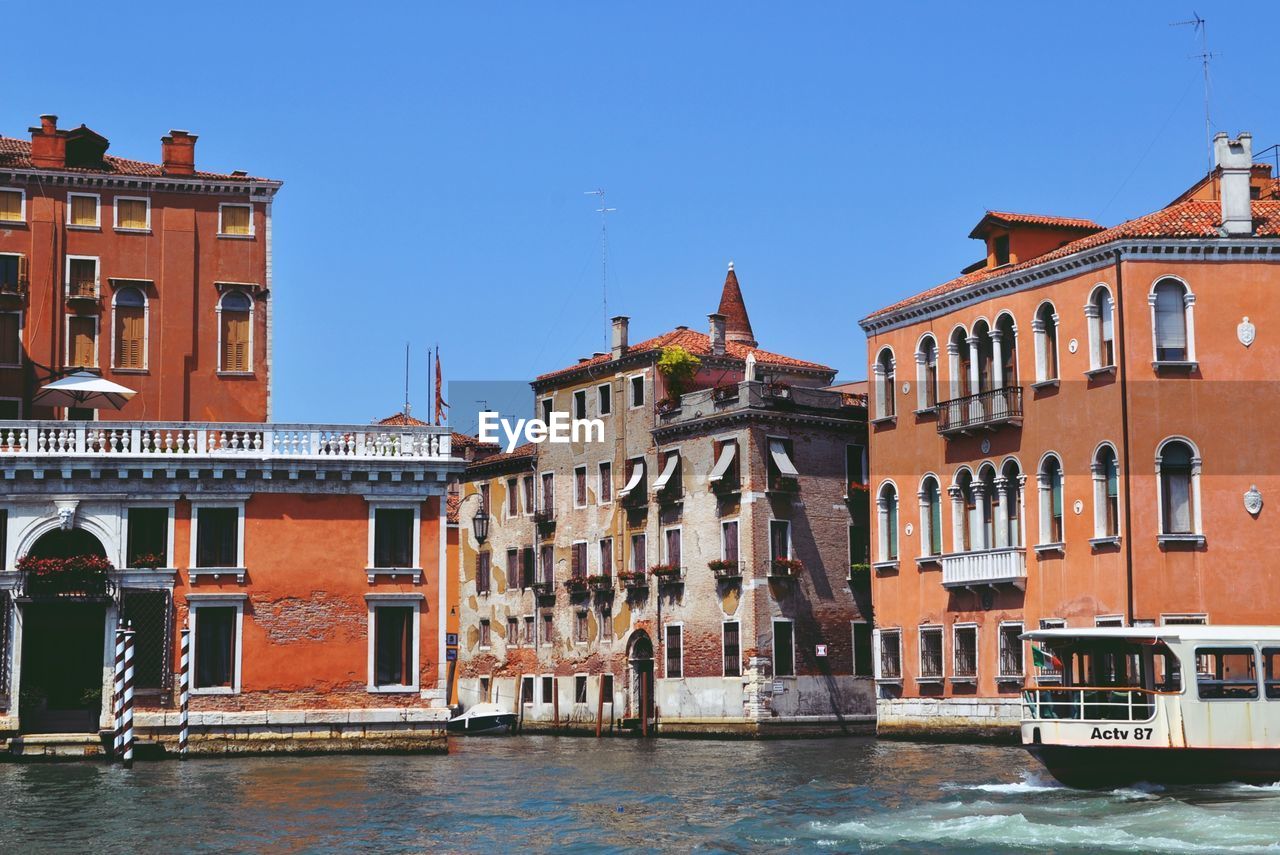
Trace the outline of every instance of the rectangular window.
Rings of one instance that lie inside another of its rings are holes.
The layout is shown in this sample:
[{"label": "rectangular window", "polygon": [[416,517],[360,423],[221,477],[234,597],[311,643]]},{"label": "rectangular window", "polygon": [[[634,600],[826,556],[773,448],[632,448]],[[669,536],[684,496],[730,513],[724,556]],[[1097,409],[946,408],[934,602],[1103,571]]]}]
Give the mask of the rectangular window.
[{"label": "rectangular window", "polygon": [[239,509],[231,507],[202,507],[196,509],[197,519],[197,532],[196,567],[239,567]]},{"label": "rectangular window", "polygon": [[26,283],[27,277],[26,266],[26,256],[14,254],[0,254],[0,291],[13,293],[22,290]]},{"label": "rectangular window", "polygon": [[25,191],[8,189],[0,189],[0,221],[13,222],[21,222],[25,220]]},{"label": "rectangular window", "polygon": [[599,543],[600,561],[600,575],[607,576],[612,576],[614,571],[613,558],[613,537],[603,538]]},{"label": "rectangular window", "polygon": [[598,412],[600,416],[606,416],[611,414],[612,388],[610,384],[603,384],[597,387],[598,399]]},{"label": "rectangular window", "polygon": [[491,677],[481,677],[479,680],[479,700],[482,702],[491,702]]},{"label": "rectangular window", "polygon": [[599,503],[604,504],[612,501],[612,464],[608,461],[604,461],[599,464],[599,482],[598,495]]},{"label": "rectangular window", "polygon": [[542,704],[552,704],[555,692],[554,676],[542,676],[541,681]]},{"label": "rectangular window", "polygon": [[586,643],[589,639],[589,628],[588,613],[584,610],[579,610],[575,612],[575,642],[580,643]]},{"label": "rectangular window", "polygon": [[794,452],[792,440],[783,438],[771,437],[767,439],[769,455],[767,463],[768,487],[769,491],[786,491],[793,488],[798,477],[798,471],[794,463]]},{"label": "rectangular window", "polygon": [[613,624],[612,605],[607,601],[600,604],[600,635],[602,641],[612,641],[614,637]]},{"label": "rectangular window", "polygon": [[586,507],[587,503],[587,471],[585,466],[579,466],[574,468],[574,507],[579,508]]},{"label": "rectangular window", "polygon": [[547,472],[541,474],[542,492],[542,503],[541,510],[549,514],[553,513],[555,508],[554,472]]},{"label": "rectangular window", "polygon": [[645,467],[645,461],[643,457],[627,459],[626,466],[626,482],[619,492],[619,499],[628,499],[635,502],[643,502],[647,496],[647,477]]},{"label": "rectangular window", "polygon": [[851,497],[858,492],[857,488],[866,486],[868,482],[865,464],[866,457],[864,448],[860,445],[847,445],[845,458],[846,474],[846,496]]},{"label": "rectangular window", "polygon": [[481,619],[479,622],[479,636],[478,640],[480,648],[489,648],[491,645],[491,623],[489,619]]},{"label": "rectangular window", "polygon": [[98,260],[94,258],[70,258],[68,261],[66,287],[66,294],[68,298],[82,297],[96,299],[99,293],[98,284]]},{"label": "rectangular window", "polygon": [[0,314],[0,364],[9,365],[19,365],[21,361],[21,314],[16,312],[5,312]]},{"label": "rectangular window", "polygon": [[521,695],[520,700],[521,704],[532,705],[534,700],[534,678],[531,676],[526,676],[521,679],[520,686]]},{"label": "rectangular window", "polygon": [[722,522],[722,559],[737,564],[739,560],[739,520],[730,520]]},{"label": "rectangular window", "polygon": [[587,686],[588,682],[587,675],[576,675],[574,679],[574,703],[580,705],[586,705],[587,701]]},{"label": "rectangular window", "polygon": [[736,621],[725,621],[723,625],[723,674],[727,677],[741,677],[740,623]]},{"label": "rectangular window", "polygon": [[653,485],[653,493],[662,497],[667,502],[678,500],[683,495],[682,470],[680,452],[677,450],[668,452],[662,456],[661,470]]},{"label": "rectangular window", "polygon": [[672,566],[678,567],[682,566],[681,561],[682,536],[680,528],[671,528],[664,531],[665,563]]},{"label": "rectangular window", "polygon": [[630,377],[630,408],[638,408],[643,406],[645,402],[645,381],[643,375]]},{"label": "rectangular window", "polygon": [[954,673],[956,677],[969,679],[977,677],[978,669],[978,627],[970,625],[954,627]]},{"label": "rectangular window", "polygon": [[679,678],[683,676],[682,625],[667,625],[665,629],[666,677],[671,678]]},{"label": "rectangular window", "polygon": [[902,679],[901,658],[901,630],[885,630],[880,633],[880,678],[887,680],[898,680]]},{"label": "rectangular window", "polygon": [[[850,564],[867,564],[870,560],[869,540],[866,529],[860,525],[850,524],[848,531]],[[937,534],[936,541],[938,545],[937,552],[941,552],[941,528],[935,530]]]},{"label": "rectangular window", "polygon": [[1024,673],[1024,646],[1019,636],[1023,633],[1023,625],[1019,623],[1004,623],[999,626],[999,657],[1000,665],[999,676],[1021,678]]},{"label": "rectangular window", "polygon": [[554,553],[553,544],[543,544],[540,548],[540,554],[539,559],[541,575],[541,581],[546,584],[554,584]]},{"label": "rectangular window", "polygon": [[116,229],[127,230],[146,230],[150,228],[149,209],[149,201],[144,198],[116,197],[115,202]]},{"label": "rectangular window", "polygon": [[943,632],[940,626],[920,627],[919,633],[920,653],[920,678],[925,679],[941,679],[943,675]]},{"label": "rectangular window", "polygon": [[506,552],[506,570],[507,586],[509,590],[517,589],[520,585],[519,550],[515,548],[509,548]]},{"label": "rectangular window", "polygon": [[863,621],[854,621],[852,625],[854,675],[864,677],[873,675],[872,648],[872,629],[870,623]]},{"label": "rectangular window", "polygon": [[531,588],[536,580],[536,573],[535,552],[532,546],[521,548],[519,559],[519,569],[522,588]]},{"label": "rectangular window", "polygon": [[550,424],[553,412],[553,398],[545,398],[539,403],[541,404],[542,420],[545,424]]},{"label": "rectangular window", "polygon": [[1200,699],[1221,700],[1250,700],[1258,698],[1258,676],[1256,668],[1254,650],[1248,647],[1228,648],[1196,648],[1198,695]]},{"label": "rectangular window", "polygon": [[16,420],[20,418],[21,414],[21,401],[17,399],[7,398],[0,398],[0,421],[7,420]]},{"label": "rectangular window", "polygon": [[573,393],[574,411],[574,418],[581,420],[587,418],[587,395],[586,390],[578,390]]},{"label": "rectangular window", "polygon": [[587,545],[586,541],[580,541],[572,544],[571,549],[571,573],[574,578],[581,578],[587,575],[588,562],[587,557]]},{"label": "rectangular window", "polygon": [[194,689],[234,689],[236,685],[238,607],[202,605],[191,609],[191,618],[194,623]]},{"label": "rectangular window", "polygon": [[1095,627],[1124,627],[1124,617],[1121,615],[1104,615],[1095,617]]},{"label": "rectangular window", "polygon": [[529,646],[533,646],[536,644],[535,621],[534,617],[531,615],[525,617],[523,622],[524,628],[522,643]]},{"label": "rectangular window", "polygon": [[491,589],[491,555],[488,551],[477,554],[476,577],[476,588],[478,594],[488,594]]},{"label": "rectangular window", "polygon": [[529,475],[522,478],[522,493],[524,505],[524,514],[530,515],[534,512],[535,504],[534,477]]},{"label": "rectangular window", "polygon": [[994,248],[994,260],[995,266],[1002,266],[1010,263],[1010,238],[1008,234],[995,237],[993,242]]},{"label": "rectangular window", "polygon": [[511,616],[507,619],[507,643],[509,647],[514,647],[518,646],[519,640],[519,619]]},{"label": "rectangular window", "polygon": [[646,544],[646,534],[633,534],[631,537],[631,570],[634,572],[644,572],[647,567]]},{"label": "rectangular window", "polygon": [[518,503],[518,481],[515,477],[506,480],[507,496],[507,514],[509,518],[517,516],[519,512]]},{"label": "rectangular window", "polygon": [[225,308],[221,312],[221,371],[245,373],[251,371],[250,323],[252,315],[249,311],[235,311]]},{"label": "rectangular window", "polygon": [[605,704],[613,705],[614,683],[614,679],[612,674],[601,675],[600,690]]},{"label": "rectangular window", "polygon": [[488,482],[482,482],[479,486],[479,493],[481,496],[481,507],[479,513],[486,515],[490,513],[491,506],[490,503],[490,486]]},{"label": "rectangular window", "polygon": [[169,509],[162,507],[137,507],[127,509],[127,559],[129,567],[169,567],[168,552]]},{"label": "rectangular window", "polygon": [[773,623],[773,663],[775,676],[795,676],[795,671],[793,622],[776,619]]},{"label": "rectangular window", "polygon": [[542,616],[542,639],[543,643],[549,645],[554,643],[554,630],[553,615],[550,613],[544,613]]},{"label": "rectangular window", "polygon": [[374,527],[374,566],[382,568],[406,568],[414,566],[413,547],[414,511],[410,509],[377,508],[375,512]]},{"label": "rectangular window", "polygon": [[253,234],[252,209],[251,205],[231,204],[221,204],[219,208],[220,212],[220,222],[219,233],[223,235],[248,236]]},{"label": "rectangular window", "polygon": [[1265,694],[1268,699],[1280,699],[1280,648],[1263,648],[1261,652],[1263,661]]},{"label": "rectangular window", "polygon": [[415,609],[411,606],[388,605],[374,607],[374,686],[382,688],[408,688],[415,684],[416,664],[414,660],[414,623]]},{"label": "rectangular window", "polygon": [[73,367],[97,367],[97,318],[90,316],[71,316],[68,320],[68,366]]},{"label": "rectangular window", "polygon": [[791,559],[790,523],[788,520],[771,520],[769,525],[770,545],[770,559]]},{"label": "rectangular window", "polygon": [[68,197],[68,225],[79,227],[100,227],[99,210],[99,199],[98,195],[70,193]]},{"label": "rectangular window", "polygon": [[737,491],[740,487],[740,462],[738,456],[738,445],[736,440],[725,440],[723,441],[713,441],[713,455],[716,461],[709,475],[708,480],[711,487],[716,490],[730,492]]},{"label": "rectangular window", "polygon": [[171,592],[166,590],[123,588],[121,592],[121,618],[135,629],[134,684],[139,692],[155,696],[169,683],[172,672],[170,653],[173,648],[172,628],[170,617],[172,609]]}]

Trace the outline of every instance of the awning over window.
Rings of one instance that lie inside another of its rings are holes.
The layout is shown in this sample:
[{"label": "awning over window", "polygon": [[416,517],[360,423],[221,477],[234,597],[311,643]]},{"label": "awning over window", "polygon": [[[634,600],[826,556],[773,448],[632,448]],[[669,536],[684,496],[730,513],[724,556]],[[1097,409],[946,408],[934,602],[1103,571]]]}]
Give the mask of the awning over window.
[{"label": "awning over window", "polygon": [[618,493],[619,498],[625,498],[635,490],[640,483],[644,476],[644,461],[637,461],[626,484]]},{"label": "awning over window", "polygon": [[788,455],[783,441],[779,439],[769,439],[769,449],[770,455],[780,475],[788,477],[798,477],[798,472]]},{"label": "awning over window", "polygon": [[734,459],[736,452],[736,444],[732,443],[726,443],[721,449],[720,454],[709,476],[709,483],[714,483],[722,479],[728,471]]},{"label": "awning over window", "polygon": [[652,492],[656,494],[665,488],[672,477],[679,463],[679,453],[672,453],[667,456],[664,467],[659,476],[652,486]]}]

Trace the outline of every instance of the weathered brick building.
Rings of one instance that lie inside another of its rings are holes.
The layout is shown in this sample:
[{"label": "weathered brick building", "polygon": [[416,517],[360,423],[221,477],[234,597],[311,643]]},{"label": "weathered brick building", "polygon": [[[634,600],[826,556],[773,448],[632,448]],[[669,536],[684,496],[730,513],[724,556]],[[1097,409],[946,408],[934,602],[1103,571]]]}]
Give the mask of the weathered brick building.
[{"label": "weathered brick building", "polygon": [[[850,564],[862,565],[867,522],[864,485],[865,399],[825,388],[835,376],[831,368],[758,349],[732,265],[707,334],[681,327],[632,346],[626,318],[614,318],[612,350],[534,380],[537,415],[548,421],[555,411],[603,423],[603,440],[528,445],[469,464],[459,507],[461,591],[460,700],[467,705],[490,699],[516,711],[526,727],[656,726],[660,732],[757,734],[855,730],[871,718],[869,601],[860,571],[850,583]],[[663,355],[681,349],[699,360],[681,388],[658,367]]]}]

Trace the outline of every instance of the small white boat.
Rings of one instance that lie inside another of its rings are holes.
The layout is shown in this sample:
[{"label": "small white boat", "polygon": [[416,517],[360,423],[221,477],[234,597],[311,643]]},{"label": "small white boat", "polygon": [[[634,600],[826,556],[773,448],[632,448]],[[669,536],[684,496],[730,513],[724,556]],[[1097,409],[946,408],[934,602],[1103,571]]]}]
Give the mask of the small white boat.
[{"label": "small white boat", "polygon": [[476,735],[505,733],[509,731],[516,721],[515,713],[504,709],[495,703],[481,703],[473,706],[448,721],[448,731]]},{"label": "small white boat", "polygon": [[1022,744],[1064,785],[1082,787],[1112,787],[1138,782],[1200,784],[1234,781],[1259,784],[1280,781],[1280,626],[1182,626],[1038,630],[1025,633],[1040,672],[1023,691]]}]

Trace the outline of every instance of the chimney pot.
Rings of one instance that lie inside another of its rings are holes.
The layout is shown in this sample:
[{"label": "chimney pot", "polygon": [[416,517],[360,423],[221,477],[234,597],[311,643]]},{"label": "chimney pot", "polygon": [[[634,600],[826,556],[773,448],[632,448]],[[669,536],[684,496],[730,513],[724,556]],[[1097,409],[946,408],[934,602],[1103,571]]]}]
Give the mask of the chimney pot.
[{"label": "chimney pot", "polygon": [[192,175],[195,171],[194,149],[198,137],[185,130],[175,130],[170,131],[168,135],[162,137],[162,172],[166,175]]},{"label": "chimney pot", "polygon": [[57,121],[58,117],[54,114],[43,114],[39,117],[41,124],[41,129],[47,134],[57,131]]},{"label": "chimney pot", "polygon": [[1252,134],[1245,132],[1232,141],[1226,133],[1220,132],[1213,139],[1215,163],[1221,174],[1219,196],[1222,219],[1222,231],[1227,235],[1250,235],[1253,230],[1250,180],[1252,165]]},{"label": "chimney pot", "polygon": [[628,340],[629,320],[628,316],[615,316],[612,320],[611,354],[613,359],[619,359],[628,352]]},{"label": "chimney pot", "polygon": [[45,114],[40,116],[40,126],[28,128],[31,135],[31,162],[38,168],[51,168],[60,169],[66,167],[66,133],[57,129],[57,115]]},{"label": "chimney pot", "polygon": [[709,333],[711,353],[714,356],[721,356],[725,355],[726,329],[726,316],[719,313],[712,313],[708,315],[709,321]]}]

